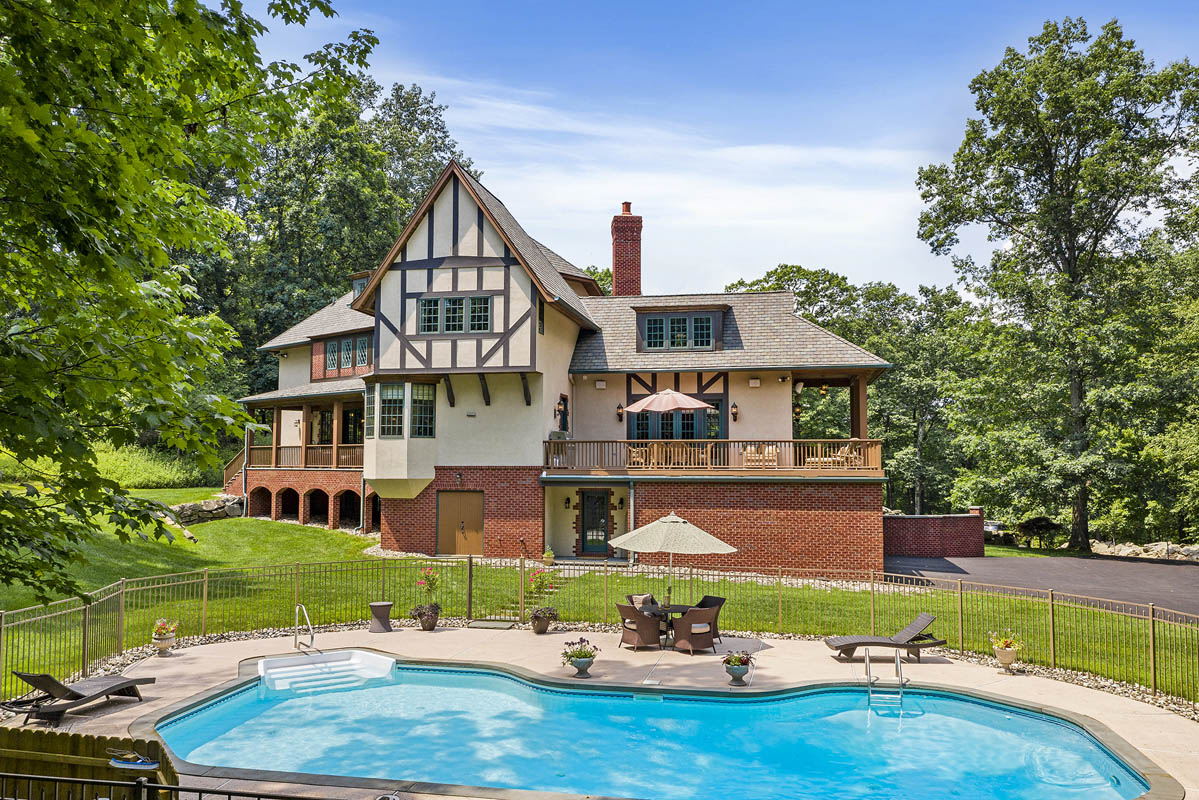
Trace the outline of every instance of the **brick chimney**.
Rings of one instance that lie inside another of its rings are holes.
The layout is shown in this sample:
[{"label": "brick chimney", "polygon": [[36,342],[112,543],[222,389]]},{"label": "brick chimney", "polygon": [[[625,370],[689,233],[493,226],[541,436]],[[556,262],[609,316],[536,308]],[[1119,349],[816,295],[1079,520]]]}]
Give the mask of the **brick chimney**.
[{"label": "brick chimney", "polygon": [[631,213],[631,202],[625,200],[622,204],[622,213],[613,217],[611,228],[612,240],[612,257],[613,295],[636,296],[641,294],[641,243],[642,217]]}]

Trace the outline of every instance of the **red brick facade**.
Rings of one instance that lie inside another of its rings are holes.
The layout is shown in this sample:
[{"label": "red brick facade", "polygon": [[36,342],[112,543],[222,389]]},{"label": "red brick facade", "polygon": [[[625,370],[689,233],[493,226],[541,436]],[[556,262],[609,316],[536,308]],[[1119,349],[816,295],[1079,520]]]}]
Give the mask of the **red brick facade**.
[{"label": "red brick facade", "polygon": [[[274,521],[291,515],[284,510],[287,489],[295,491],[298,498],[294,515],[302,525],[312,521],[314,509],[318,519],[325,522],[329,528],[335,528],[340,518],[342,494],[348,492],[358,496],[361,491],[362,472],[357,470],[311,469],[275,469],[255,468],[247,471],[246,485],[249,498],[248,515],[253,516],[270,516]],[[241,481],[237,480],[229,490],[231,494],[241,495]],[[373,493],[368,484],[366,502],[370,502]],[[327,507],[327,515],[320,512]],[[327,497],[327,503],[319,493]]]},{"label": "red brick facade", "polygon": [[612,261],[613,295],[637,296],[641,294],[641,237],[643,221],[641,216],[631,214],[631,203],[623,203],[622,213],[613,218],[611,226],[612,242]]},{"label": "red brick facade", "polygon": [[[367,350],[367,365],[357,365],[357,339],[367,334],[357,333],[344,337],[340,337],[329,340],[317,340],[312,343],[311,352],[311,365],[310,376],[312,381],[350,377],[365,375],[371,372],[373,367],[373,347]],[[344,338],[351,340],[354,344],[353,366],[347,367],[339,367],[342,362],[340,356],[338,360],[339,368],[327,371],[325,354],[327,341],[334,341],[341,342]]]},{"label": "red brick facade", "polygon": [[[875,483],[676,483],[654,482],[635,484],[635,522],[638,526],[673,512],[739,549],[734,554],[686,557],[685,563],[719,568],[784,568],[834,570],[883,570],[882,485]],[[666,563],[666,554],[642,554],[641,561],[648,563]]]},{"label": "red brick facade", "polygon": [[912,516],[890,515],[883,517],[884,552],[889,556],[905,556],[939,558],[952,557],[982,557],[984,553],[983,515],[973,513],[962,515],[927,516]]},{"label": "red brick facade", "polygon": [[481,491],[483,495],[483,548],[485,556],[510,557],[525,555],[536,557],[544,551],[544,493],[540,483],[541,468],[537,467],[439,467],[434,479],[417,497],[410,499],[381,498],[381,543],[385,549],[433,554],[437,552],[437,492],[442,490],[455,491]]}]

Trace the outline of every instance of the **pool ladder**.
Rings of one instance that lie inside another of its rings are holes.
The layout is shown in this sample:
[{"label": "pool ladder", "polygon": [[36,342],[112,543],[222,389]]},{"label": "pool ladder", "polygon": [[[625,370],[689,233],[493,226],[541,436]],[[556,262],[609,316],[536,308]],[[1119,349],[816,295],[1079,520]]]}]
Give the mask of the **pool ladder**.
[{"label": "pool ladder", "polygon": [[[294,649],[300,650],[306,647],[310,649],[314,649],[314,642],[315,634],[305,605],[301,603],[297,603],[295,607],[293,645]],[[300,637],[300,615],[302,611],[308,634],[308,643],[301,642]]]},{"label": "pool ladder", "polygon": [[870,651],[867,647],[864,651],[868,694],[868,706],[872,708],[877,707],[898,707],[902,713],[903,694],[906,680],[903,676],[901,655],[899,650],[895,650],[895,676],[898,684],[896,693],[887,692],[881,693],[876,697],[874,693],[875,684],[878,679],[872,675],[870,655]]}]

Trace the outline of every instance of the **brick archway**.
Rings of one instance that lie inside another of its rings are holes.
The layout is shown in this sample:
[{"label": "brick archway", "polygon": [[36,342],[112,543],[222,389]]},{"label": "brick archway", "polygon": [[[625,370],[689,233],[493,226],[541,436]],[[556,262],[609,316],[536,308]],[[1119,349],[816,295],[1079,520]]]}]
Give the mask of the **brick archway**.
[{"label": "brick archway", "polygon": [[334,495],[331,502],[329,519],[331,528],[358,528],[362,522],[361,511],[362,505],[358,492],[348,489]]},{"label": "brick archway", "polygon": [[248,502],[248,516],[257,517],[270,517],[272,509],[272,495],[270,490],[264,486],[254,487],[249,493]]},{"label": "brick archway", "polygon": [[329,494],[322,489],[310,489],[304,495],[301,515],[299,520],[301,524],[318,523],[330,528],[331,516],[331,504]]},{"label": "brick archway", "polygon": [[299,518],[300,508],[300,495],[294,488],[286,487],[276,492],[274,499],[275,503],[274,512],[271,518],[278,519]]}]

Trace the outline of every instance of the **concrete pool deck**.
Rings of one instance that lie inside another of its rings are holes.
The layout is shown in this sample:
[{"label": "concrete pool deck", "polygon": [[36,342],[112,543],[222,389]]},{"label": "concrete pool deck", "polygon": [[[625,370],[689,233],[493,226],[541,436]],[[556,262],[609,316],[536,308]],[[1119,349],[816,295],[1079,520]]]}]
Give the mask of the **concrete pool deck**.
[{"label": "concrete pool deck", "polygon": [[[386,634],[369,634],[366,629],[316,634],[316,649],[368,648],[406,658],[500,663],[558,680],[567,679],[574,671],[559,663],[563,642],[583,636],[602,647],[588,684],[620,684],[658,688],[735,691],[729,687],[719,657],[731,650],[746,650],[757,655],[757,663],[747,679],[755,690],[783,689],[814,681],[863,682],[866,670],[860,656],[848,664],[831,658],[831,651],[818,641],[726,638],[715,654],[618,648],[618,634],[560,631],[538,636],[527,630],[440,628],[430,634],[406,626]],[[1007,675],[989,667],[926,653],[922,664],[904,660],[904,676],[916,686],[932,684],[981,692],[1085,715],[1101,722],[1168,773],[1186,789],[1188,797],[1199,797],[1199,724],[1166,710],[1105,692],[1031,675]],[[131,723],[238,677],[239,662],[267,655],[294,654],[291,636],[267,639],[251,639],[179,649],[166,658],[148,658],[124,670],[129,676],[156,676],[157,683],[143,688],[144,702],[133,703],[117,700],[94,706],[85,715],[68,714],[59,729],[98,735],[128,735]],[[379,789],[320,787],[196,776],[180,776],[184,785],[359,800],[379,796]],[[893,651],[875,651],[871,670],[885,681],[893,681]],[[426,798],[434,795],[399,793],[400,798]]]}]

